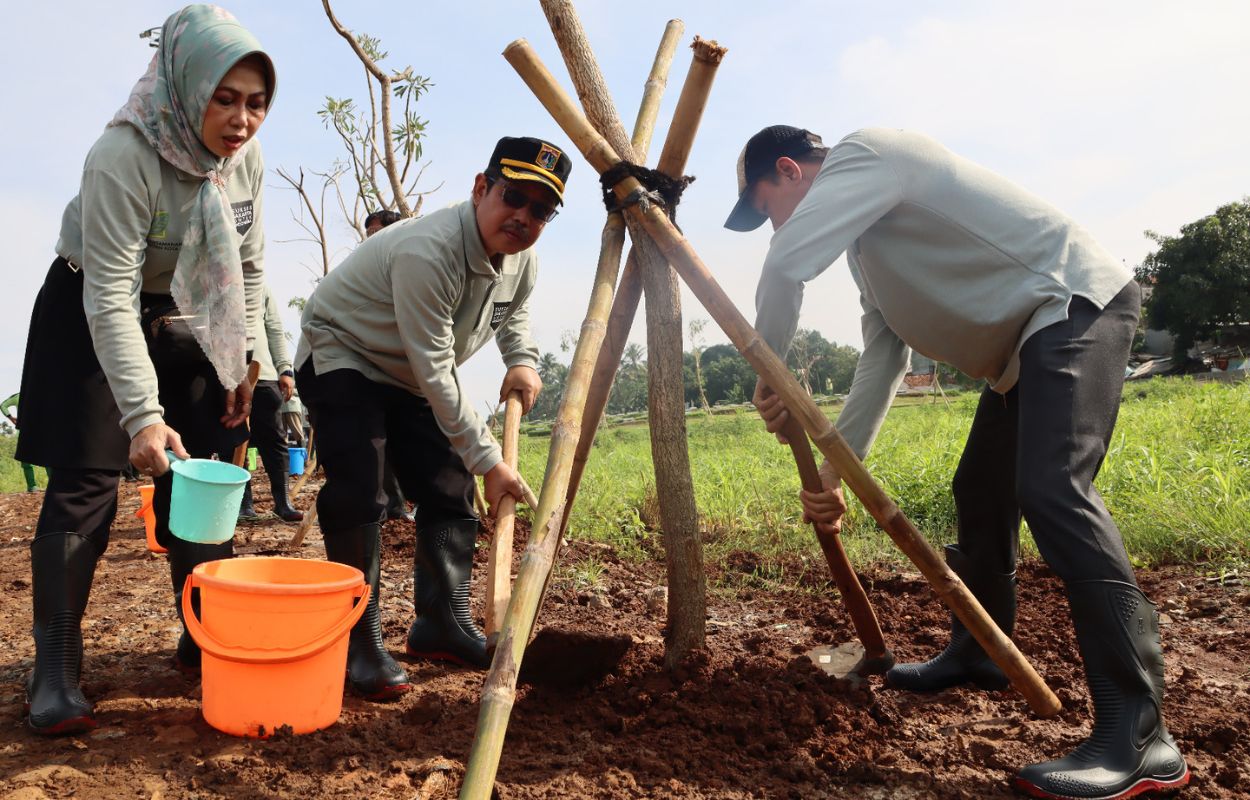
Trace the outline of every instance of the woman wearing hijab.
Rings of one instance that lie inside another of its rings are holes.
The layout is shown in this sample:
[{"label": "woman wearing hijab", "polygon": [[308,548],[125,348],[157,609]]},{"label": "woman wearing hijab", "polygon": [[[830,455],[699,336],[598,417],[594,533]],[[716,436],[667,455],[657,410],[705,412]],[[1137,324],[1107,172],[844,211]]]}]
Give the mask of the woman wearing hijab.
[{"label": "woman wearing hijab", "polygon": [[[65,209],[54,261],[34,305],[22,381],[20,459],[50,468],[51,475],[31,549],[35,663],[27,687],[30,727],[39,734],[73,733],[95,727],[93,708],[79,687],[82,652],[81,624],[98,558],[104,552],[116,510],[119,473],[129,463],[154,479],[158,542],[167,547],[175,594],[196,563],[232,556],[232,544],[198,545],[173,537],[168,527],[171,480],[165,449],[181,457],[228,457],[245,435],[251,392],[246,380],[249,332],[258,318],[262,287],[263,234],[261,229],[262,157],[255,136],[273,99],[275,77],[272,63],[255,38],[224,9],[192,4],[167,19],[152,64],[87,155],[79,193]],[[198,670],[200,651],[184,630],[177,646],[177,666]]]}]

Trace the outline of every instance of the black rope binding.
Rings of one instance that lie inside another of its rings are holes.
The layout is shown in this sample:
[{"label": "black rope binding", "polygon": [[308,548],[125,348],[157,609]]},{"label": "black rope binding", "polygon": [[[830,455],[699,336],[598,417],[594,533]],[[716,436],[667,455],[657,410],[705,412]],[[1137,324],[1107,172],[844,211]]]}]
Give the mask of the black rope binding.
[{"label": "black rope binding", "polygon": [[[670,177],[658,171],[625,161],[621,161],[603,172],[600,177],[605,206],[610,214],[622,210],[637,203],[645,213],[653,203],[661,206],[672,221],[676,223],[676,210],[686,187],[695,180],[694,176]],[[643,187],[629,194],[625,199],[618,202],[613,188],[627,177],[635,177]]]}]

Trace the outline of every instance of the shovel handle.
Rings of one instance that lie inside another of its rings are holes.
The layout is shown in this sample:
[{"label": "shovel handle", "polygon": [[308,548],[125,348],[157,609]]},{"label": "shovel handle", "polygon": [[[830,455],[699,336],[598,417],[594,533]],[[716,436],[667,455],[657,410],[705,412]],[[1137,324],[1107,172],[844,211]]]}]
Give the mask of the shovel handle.
[{"label": "shovel handle", "polygon": [[[499,501],[488,565],[488,572],[485,633],[489,640],[497,636],[511,596],[511,571],[516,500],[508,494]],[[520,391],[512,391],[506,398],[502,450],[504,462],[516,470],[518,460],[520,419],[522,414],[522,404]],[[537,507],[536,499],[530,506]]]},{"label": "shovel handle", "polygon": [[[865,663],[887,658],[892,665],[893,657],[886,644],[874,610],[850,563],[839,536],[821,524],[813,523],[812,527],[860,640],[865,649]],[[791,415],[784,431],[798,468],[803,489],[810,492],[821,492],[824,486],[806,433],[796,417]]]}]

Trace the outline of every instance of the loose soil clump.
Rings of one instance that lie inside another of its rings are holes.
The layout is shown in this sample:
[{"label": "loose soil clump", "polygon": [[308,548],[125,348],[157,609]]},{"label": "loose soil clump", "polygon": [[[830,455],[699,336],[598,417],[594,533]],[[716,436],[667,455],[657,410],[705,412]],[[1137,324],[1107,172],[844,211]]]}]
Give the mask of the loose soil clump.
[{"label": "loose soil clump", "polygon": [[[1089,699],[1060,583],[1038,562],[1022,565],[1016,642],[1065,704],[1058,719],[1037,720],[1017,693],[955,689],[925,696],[893,691],[874,678],[858,688],[826,675],[804,655],[814,647],[854,640],[854,633],[830,585],[784,585],[756,575],[748,553],[719,568],[734,590],[718,589],[709,597],[708,646],[671,672],[663,669],[663,563],[625,563],[603,546],[573,542],[562,551],[562,563],[594,560],[594,586],[554,579],[525,662],[496,786],[499,798],[977,798],[1015,798],[1006,784],[1019,766],[1064,754],[1089,732]],[[124,484],[111,544],[98,569],[85,624],[84,692],[95,702],[101,727],[83,736],[46,740],[26,732],[22,689],[32,661],[29,547],[40,504],[40,495],[0,495],[0,755],[0,798],[219,798],[456,797],[473,735],[483,674],[446,665],[405,661],[402,643],[412,616],[412,525],[386,524],[382,588],[385,640],[412,677],[415,689],[396,703],[374,705],[348,695],[340,722],[321,732],[256,741],[233,738],[211,729],[199,716],[200,683],[170,666],[179,629],[165,558],[146,551],[135,484]],[[1250,684],[1245,655],[1250,645],[1250,588],[1236,576],[1214,579],[1190,569],[1169,568],[1139,574],[1144,591],[1160,605],[1167,672],[1167,720],[1194,773],[1184,798],[1244,798],[1250,774]],[[947,615],[919,574],[884,570],[862,575],[891,647],[902,661],[928,658],[946,642]],[[243,555],[281,555],[297,527],[273,520],[240,526],[236,549]],[[473,609],[481,620],[485,546],[479,548]],[[298,556],[324,559],[320,536],[313,531]],[[255,485],[258,509],[270,508],[263,477]],[[524,550],[525,528],[520,526],[516,554]],[[310,491],[297,504],[307,510]]]}]

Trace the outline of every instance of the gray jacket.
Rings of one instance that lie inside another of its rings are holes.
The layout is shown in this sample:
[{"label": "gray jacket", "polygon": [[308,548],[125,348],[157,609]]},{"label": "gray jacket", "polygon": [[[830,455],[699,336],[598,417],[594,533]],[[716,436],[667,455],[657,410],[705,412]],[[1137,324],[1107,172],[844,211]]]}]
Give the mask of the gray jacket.
[{"label": "gray jacket", "polygon": [[538,366],[538,350],[530,335],[528,300],[537,277],[537,258],[531,249],[501,259],[498,270],[493,267],[482,244],[472,203],[464,202],[419,218],[395,223],[367,239],[320,283],[307,302],[301,321],[302,338],[294,362],[300,368],[310,356],[318,374],[344,368],[357,370],[370,380],[403,388],[428,400],[440,428],[471,473],[484,474],[502,460],[499,448],[460,384],[457,367],[492,339],[496,340],[506,366]]},{"label": "gray jacket", "polygon": [[866,129],[849,135],[832,148],[805,198],[773,236],[757,289],[757,329],[773,349],[784,356],[795,333],[804,284],[824,272],[844,251],[861,296],[864,348],[837,428],[862,459],[869,450],[907,367],[911,348],[930,358],[949,363],[971,377],[987,379],[995,391],[1005,393],[1017,383],[1020,347],[1031,334],[1067,318],[1069,301],[1079,295],[1102,309],[1132,278],[1130,271],[1097,243],[1087,231],[1052,206],[991,171],[953,153],[929,137],[900,130]]}]

